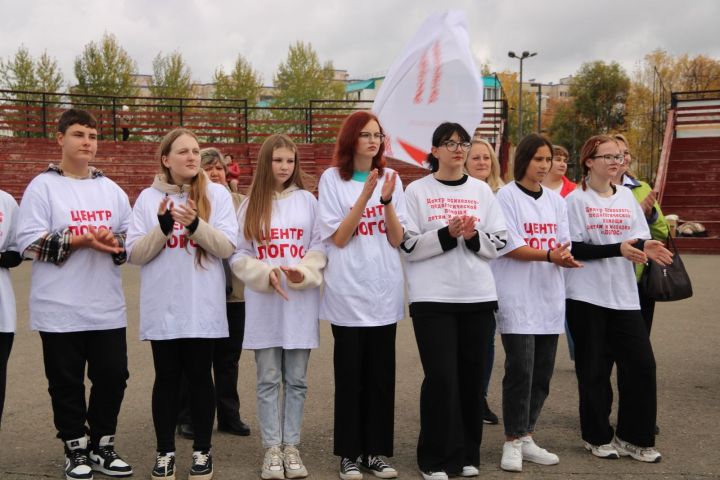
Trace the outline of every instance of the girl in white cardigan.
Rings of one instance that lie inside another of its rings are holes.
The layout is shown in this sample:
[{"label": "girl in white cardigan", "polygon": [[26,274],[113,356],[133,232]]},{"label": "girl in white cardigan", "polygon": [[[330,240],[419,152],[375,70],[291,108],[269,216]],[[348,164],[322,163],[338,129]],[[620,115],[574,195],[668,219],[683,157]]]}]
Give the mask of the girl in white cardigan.
[{"label": "girl in white cardigan", "polygon": [[[306,374],[310,350],[319,346],[319,288],[326,259],[316,226],[317,200],[303,186],[296,145],[286,135],[271,135],[263,144],[259,152],[257,168],[248,196],[239,213],[240,232],[237,249],[230,262],[233,272],[245,283],[246,325],[243,348],[255,351],[257,370],[257,402],[262,441],[266,450],[261,475],[263,479],[305,478],[308,474],[299,454],[300,433],[307,387]],[[283,389],[283,401],[279,403],[281,385]]]}]

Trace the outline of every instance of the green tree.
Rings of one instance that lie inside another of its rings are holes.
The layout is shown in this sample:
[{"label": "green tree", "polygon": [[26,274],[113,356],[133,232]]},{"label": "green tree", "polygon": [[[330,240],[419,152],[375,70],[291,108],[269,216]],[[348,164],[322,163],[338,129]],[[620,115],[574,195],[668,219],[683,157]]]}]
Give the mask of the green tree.
[{"label": "green tree", "polygon": [[590,127],[594,133],[605,133],[618,128],[624,122],[625,105],[630,85],[630,80],[620,65],[616,61],[608,64],[602,61],[583,63],[570,85],[569,95],[574,98],[574,108],[579,122]]},{"label": "green tree", "polygon": [[157,54],[153,61],[153,75],[149,85],[149,89],[152,96],[157,97],[188,98],[192,96],[192,89],[191,70],[184,60],[181,53],[176,51],[167,55]]},{"label": "green tree", "polygon": [[214,73],[213,80],[216,86],[214,94],[214,98],[219,99],[242,100],[247,100],[248,106],[255,106],[259,100],[262,89],[262,80],[260,74],[253,69],[251,64],[241,55],[238,55],[232,71],[228,74],[225,73],[222,67],[218,67]]},{"label": "green tree", "polygon": [[[64,84],[64,77],[58,65],[57,60],[53,58],[45,51],[40,56],[36,63],[36,73],[38,89],[44,92],[61,92]],[[60,99],[58,95],[52,95],[47,100],[51,102],[56,102]]]},{"label": "green tree", "polygon": [[571,99],[560,99],[552,104],[552,120],[548,129],[549,136],[554,144],[561,145],[568,149],[570,155],[568,177],[578,179],[581,174],[581,170],[577,163],[579,155],[579,151],[584,141],[594,133],[591,127],[585,123],[578,121],[578,115],[575,109],[575,102]]},{"label": "green tree", "polygon": [[[77,86],[73,88],[74,93],[108,96],[137,96],[139,91],[134,81],[134,75],[138,72],[136,63],[119,43],[114,35],[106,33],[98,43],[90,42],[85,46],[82,54],[75,59],[74,66],[74,72],[78,82]],[[101,102],[100,98],[95,98],[95,103]]]},{"label": "green tree", "polygon": [[[4,60],[0,59],[0,83],[3,89],[25,91],[36,91],[38,88],[37,78],[35,74],[35,65],[28,49],[24,46],[20,46],[14,57]],[[21,94],[17,94],[17,100],[25,100],[27,95]]]},{"label": "green tree", "polygon": [[344,83],[334,80],[334,68],[331,60],[321,64],[317,54],[310,44],[299,41],[290,46],[286,61],[280,64],[273,83],[279,91],[273,103],[278,106],[295,107],[304,107],[309,105],[309,101],[314,99],[331,100],[339,100],[344,98]]}]

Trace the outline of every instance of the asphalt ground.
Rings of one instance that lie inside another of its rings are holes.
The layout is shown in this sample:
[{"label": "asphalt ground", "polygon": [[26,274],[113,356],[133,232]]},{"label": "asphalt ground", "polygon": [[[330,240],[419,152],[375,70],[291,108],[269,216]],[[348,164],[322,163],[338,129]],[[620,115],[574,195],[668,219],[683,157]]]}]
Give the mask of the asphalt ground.
[{"label": "asphalt ground", "polygon": [[[642,479],[647,478],[680,479],[720,478],[720,317],[717,306],[720,295],[720,256],[684,255],[684,261],[693,281],[695,297],[681,302],[658,304],[652,335],[658,370],[658,423],[661,429],[656,445],[663,455],[661,464],[645,464],[625,457],[619,460],[599,460],[584,450],[579,431],[577,383],[564,338],[560,340],[551,391],[538,424],[535,441],[560,456],[559,466],[541,466],[525,463],[523,473],[506,473],[498,468],[504,439],[502,425],[485,427],[481,453],[480,478],[501,478]],[[18,307],[18,329],[8,368],[7,398],[0,436],[0,479],[5,480],[63,478],[63,450],[54,430],[39,335],[29,330],[27,316],[30,265],[24,264],[12,272]],[[128,311],[128,348],[130,376],[117,430],[117,449],[135,469],[134,478],[149,479],[154,460],[155,440],[150,407],[153,372],[150,344],[138,341],[139,268],[122,266]],[[312,479],[338,479],[338,459],[332,455],[333,419],[332,337],[328,323],[322,322],[320,348],[312,352],[308,375],[309,386],[303,429],[301,452]],[[423,376],[410,320],[400,322],[397,338],[397,365],[395,431],[395,455],[391,460],[402,478],[421,478],[416,466],[415,450],[419,427],[419,390]],[[252,436],[240,437],[214,432],[213,451],[216,479],[259,479],[263,453],[259,437],[255,406],[255,366],[252,351],[242,354],[239,386],[242,418],[252,427]],[[504,353],[498,336],[496,340],[496,357],[489,395],[490,406],[500,415]],[[191,460],[191,441],[177,439],[178,479],[185,479]]]}]

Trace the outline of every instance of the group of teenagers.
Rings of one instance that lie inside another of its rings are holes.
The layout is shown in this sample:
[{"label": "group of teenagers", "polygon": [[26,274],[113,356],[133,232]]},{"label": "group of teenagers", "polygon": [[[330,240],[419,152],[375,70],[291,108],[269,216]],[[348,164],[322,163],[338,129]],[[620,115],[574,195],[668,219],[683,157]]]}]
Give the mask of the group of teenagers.
[{"label": "group of teenagers", "polygon": [[[190,480],[212,479],[211,438],[217,409],[219,430],[249,433],[238,414],[237,372],[240,349],[254,351],[257,375],[257,415],[264,455],[260,474],[263,479],[303,478],[309,475],[299,452],[310,352],[319,346],[319,319],[330,321],[334,342],[334,448],[342,480],[361,480],[364,471],[385,479],[399,474],[388,462],[393,453],[397,322],[404,318],[406,294],[423,371],[417,463],[425,480],[477,476],[496,328],[506,353],[501,411],[506,435],[500,468],[520,472],[524,462],[557,465],[559,457],[536,444],[538,420],[550,387],[559,335],[567,328],[574,345],[582,439],[587,450],[601,459],[627,456],[653,463],[662,458],[656,448],[656,370],[649,334],[653,303],[638,290],[637,271],[650,259],[666,265],[673,255],[662,244],[668,229],[648,186],[627,172],[631,157],[625,137],[596,135],[581,148],[582,182],[577,186],[564,177],[569,154],[538,134],[527,135],[516,147],[513,165],[514,180],[503,186],[493,148],[455,123],[443,123],[435,129],[427,162],[431,173],[406,187],[385,161],[385,133],[375,115],[363,110],[347,116],[339,131],[332,166],[320,175],[317,198],[304,187],[297,147],[287,135],[270,135],[260,148],[253,180],[246,197],[231,192],[226,183],[227,163],[218,149],[201,149],[195,133],[182,127],[169,132],[158,146],[159,173],[131,207],[125,192],[91,165],[97,150],[97,124],[91,113],[71,108],[59,118],[57,138],[63,159],[30,181],[19,207],[7,193],[0,196],[0,400],[4,399],[6,367],[15,329],[15,308],[8,270],[27,258],[33,260],[29,309],[31,329],[39,331],[57,435],[64,445],[67,480],[90,480],[96,471],[116,478],[132,475],[132,467],[115,452],[115,431],[127,380],[126,311],[119,264],[140,265],[140,339],[150,341],[155,373],[151,404],[157,451],[151,475],[153,480],[175,479],[175,428],[186,396],[193,441]],[[618,366],[618,415],[615,429],[610,422],[613,365]],[[91,386],[87,405],[84,385],[85,367]]]}]

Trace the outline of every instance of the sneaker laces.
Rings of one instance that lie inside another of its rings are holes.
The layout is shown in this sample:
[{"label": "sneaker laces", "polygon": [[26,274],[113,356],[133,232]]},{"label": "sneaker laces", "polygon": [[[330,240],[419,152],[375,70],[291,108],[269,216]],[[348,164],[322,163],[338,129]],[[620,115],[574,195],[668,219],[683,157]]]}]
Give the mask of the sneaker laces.
[{"label": "sneaker laces", "polygon": [[391,467],[386,463],[378,456],[369,455],[367,458],[367,465],[372,468],[378,469],[380,471]]},{"label": "sneaker laces", "polygon": [[104,458],[110,460],[110,462],[120,458],[114,449],[114,446],[106,446],[98,447],[96,451]]},{"label": "sneaker laces", "polygon": [[70,451],[69,456],[74,466],[83,465],[88,465],[88,457],[86,451],[82,449],[77,449]]},{"label": "sneaker laces", "polygon": [[281,467],[283,466],[281,453],[280,453],[279,449],[275,448],[275,449],[271,448],[266,452],[265,459],[267,464],[269,468],[277,467]]},{"label": "sneaker laces", "polygon": [[196,465],[200,465],[205,466],[208,464],[210,456],[209,453],[205,452],[193,452],[193,463]]},{"label": "sneaker laces", "polygon": [[158,454],[156,458],[156,468],[164,469],[168,468],[171,462],[173,457],[170,455],[164,455]]},{"label": "sneaker laces", "polygon": [[298,469],[302,464],[299,457],[299,453],[297,449],[293,448],[286,448],[284,451],[285,462],[290,465],[296,465]]},{"label": "sneaker laces", "polygon": [[344,457],[343,457],[341,461],[341,469],[345,472],[350,472],[352,471],[359,472],[359,470],[356,464],[350,458]]}]

